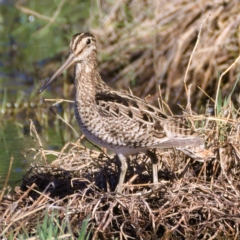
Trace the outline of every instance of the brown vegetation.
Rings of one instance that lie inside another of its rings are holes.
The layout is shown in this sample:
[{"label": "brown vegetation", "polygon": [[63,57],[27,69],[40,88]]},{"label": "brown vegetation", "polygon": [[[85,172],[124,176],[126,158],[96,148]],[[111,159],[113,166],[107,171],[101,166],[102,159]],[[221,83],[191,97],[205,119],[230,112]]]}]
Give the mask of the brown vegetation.
[{"label": "brown vegetation", "polygon": [[[239,186],[240,146],[239,123],[235,117],[236,110],[229,108],[220,113],[228,115],[220,117],[213,117],[195,116],[190,118],[193,123],[198,122],[202,127],[198,130],[204,133],[207,146],[216,156],[202,162],[192,158],[188,158],[183,154],[177,151],[170,150],[158,152],[159,164],[159,188],[151,191],[151,162],[143,153],[128,160],[129,167],[123,196],[117,196],[114,190],[118,181],[118,166],[113,156],[109,156],[104,153],[86,149],[79,143],[68,143],[59,153],[44,150],[40,147],[36,150],[37,156],[44,160],[50,154],[54,154],[58,157],[52,164],[44,166],[33,166],[25,176],[20,187],[15,188],[15,193],[4,197],[1,202],[1,231],[6,237],[11,232],[17,235],[23,231],[34,232],[37,224],[43,218],[46,210],[49,214],[57,209],[59,210],[58,219],[62,221],[67,218],[70,222],[73,236],[78,232],[84,219],[89,218],[88,230],[91,231],[91,239],[129,238],[140,239],[201,239],[218,238],[237,239],[239,232],[239,225],[238,220],[240,216]],[[41,147],[40,140],[33,125],[31,125],[32,134]]]},{"label": "brown vegetation", "polygon": [[[205,92],[214,99],[220,74],[228,68],[239,56],[240,42],[239,32],[240,14],[240,5],[238,1],[186,1],[182,0],[176,1],[155,1],[156,5],[149,1],[134,1],[124,1],[125,4],[116,3],[112,8],[108,5],[103,5],[99,12],[102,27],[90,30],[99,38],[101,48],[100,55],[101,64],[100,68],[103,76],[112,85],[121,89],[131,86],[137,96],[146,97],[149,93],[153,98],[158,96],[158,87],[160,83],[164,100],[168,102],[171,108],[178,102],[184,103],[184,81],[188,84],[192,84],[192,103],[195,110],[205,103],[207,98],[204,94]],[[239,73],[240,61],[225,75],[221,85],[222,91],[226,97],[230,93]],[[197,40],[199,40],[186,76],[187,66]],[[239,92],[234,91],[233,102],[238,103]],[[105,16],[105,12],[109,12],[109,7],[111,12]],[[198,34],[202,27],[200,39]]]},{"label": "brown vegetation", "polygon": [[[103,76],[110,84],[122,88],[134,86],[133,91],[139,96],[152,95],[152,100],[158,97],[158,85],[161,85],[161,98],[169,103],[171,110],[178,101],[185,102],[186,85],[192,84],[190,101],[193,108],[199,114],[192,113],[190,104],[184,112],[191,122],[198,126],[198,130],[204,134],[207,148],[215,154],[213,158],[200,162],[172,149],[158,152],[159,164],[159,188],[151,191],[151,161],[143,154],[131,157],[128,162],[129,166],[123,196],[117,196],[114,192],[118,179],[118,166],[114,157],[94,150],[85,149],[80,142],[67,144],[60,152],[52,152],[42,149],[40,140],[32,127],[35,138],[39,143],[36,156],[41,160],[46,160],[49,153],[58,156],[52,164],[32,167],[23,179],[21,186],[17,188],[13,194],[4,196],[0,204],[0,232],[8,237],[11,231],[16,236],[23,231],[33,231],[38,221],[43,219],[46,210],[49,214],[58,208],[60,220],[68,218],[71,225],[72,235],[76,236],[84,220],[89,216],[88,230],[91,231],[91,239],[239,239],[240,197],[240,143],[239,110],[232,105],[239,106],[239,95],[237,78],[240,61],[233,62],[239,57],[239,1],[154,1],[159,2],[156,6],[149,1],[134,1],[117,1],[115,6],[103,5],[99,12],[99,17],[102,17],[102,26],[91,30],[99,38],[100,54],[100,69]],[[215,106],[213,115],[199,115],[200,103],[204,110],[207,100]],[[221,96],[220,88],[227,98],[223,104],[215,95]],[[91,25],[96,20],[94,15],[91,20]],[[219,78],[219,75],[227,69],[226,73]],[[106,17],[104,11],[110,12]],[[212,98],[206,97],[205,92]],[[235,84],[235,91],[231,94]],[[193,60],[189,61],[191,55]]]}]

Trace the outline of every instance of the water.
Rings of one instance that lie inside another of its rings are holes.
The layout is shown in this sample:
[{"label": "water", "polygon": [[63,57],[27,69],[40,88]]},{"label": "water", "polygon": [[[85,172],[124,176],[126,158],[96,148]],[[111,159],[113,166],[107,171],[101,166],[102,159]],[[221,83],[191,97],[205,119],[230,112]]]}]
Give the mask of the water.
[{"label": "water", "polygon": [[13,156],[13,162],[9,180],[7,184],[13,187],[21,180],[22,176],[27,170],[30,166],[30,162],[24,157],[25,150],[31,147],[34,147],[34,143],[32,139],[29,135],[25,134],[24,133],[22,126],[13,121],[6,121],[1,123],[0,138],[0,153],[1,151],[0,160],[0,187],[2,187],[7,177],[8,169],[10,166],[10,160]]},{"label": "water", "polygon": [[[50,76],[54,70],[58,67],[61,59],[67,55],[69,41],[72,35],[77,32],[84,30],[79,27],[84,25],[85,19],[89,17],[89,12],[91,1],[80,1],[74,0],[70,3],[66,1],[63,5],[54,21],[50,24],[49,20],[54,14],[58,7],[59,1],[53,1],[49,2],[36,0],[27,1],[23,5],[15,4],[15,1],[5,0],[0,1],[0,32],[1,36],[0,41],[0,188],[1,190],[8,174],[10,159],[13,158],[13,163],[8,184],[13,187],[19,184],[22,177],[31,166],[32,162],[42,164],[38,159],[34,160],[33,157],[35,153],[31,150],[28,154],[29,149],[38,149],[39,147],[29,133],[29,119],[33,119],[44,148],[47,149],[59,150],[68,141],[77,141],[77,136],[70,129],[53,115],[49,110],[50,103],[42,106],[42,100],[46,95],[51,98],[55,95],[48,91],[40,96],[36,93],[37,87],[41,81]],[[73,117],[72,104],[63,104],[58,107],[58,113],[68,120],[71,124],[75,125],[76,123]],[[71,99],[72,96],[67,96],[63,94],[62,84],[60,81],[56,96]]]}]

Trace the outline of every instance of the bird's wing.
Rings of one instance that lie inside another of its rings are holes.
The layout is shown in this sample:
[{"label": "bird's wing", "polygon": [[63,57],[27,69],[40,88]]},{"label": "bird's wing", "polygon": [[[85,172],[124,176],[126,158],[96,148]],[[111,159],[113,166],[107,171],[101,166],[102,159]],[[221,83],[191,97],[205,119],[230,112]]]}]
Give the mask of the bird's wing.
[{"label": "bird's wing", "polygon": [[101,92],[97,93],[95,98],[98,108],[99,113],[103,116],[114,117],[118,117],[122,115],[126,116],[128,118],[132,119],[134,118],[143,123],[149,124],[153,125],[156,121],[156,120],[161,121],[167,121],[168,117],[158,109],[148,104],[143,100],[134,96],[126,94],[119,94],[119,92],[111,91]]},{"label": "bird's wing", "polygon": [[166,148],[190,146],[201,145],[203,144],[203,139],[199,136],[193,136],[196,135],[194,131],[191,127],[187,125],[183,118],[179,117],[169,117],[162,112],[157,108],[147,103],[143,100],[134,96],[113,91],[98,92],[95,97],[98,109],[99,114],[103,117],[115,119],[129,120],[129,124],[134,122],[135,125],[138,130],[137,139],[133,139],[140,142],[147,147],[152,148]]}]

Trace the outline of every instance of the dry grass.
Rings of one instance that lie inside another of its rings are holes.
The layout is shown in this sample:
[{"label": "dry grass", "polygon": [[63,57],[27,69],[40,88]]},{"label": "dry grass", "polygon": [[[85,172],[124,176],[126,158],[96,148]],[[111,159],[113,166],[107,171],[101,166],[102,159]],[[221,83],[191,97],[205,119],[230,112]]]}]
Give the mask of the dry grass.
[{"label": "dry grass", "polygon": [[72,230],[72,236],[76,236],[84,220],[90,215],[88,228],[91,232],[91,239],[108,239],[112,238],[123,239],[215,239],[223,238],[237,239],[239,234],[240,200],[240,187],[239,183],[240,163],[240,153],[239,114],[229,102],[228,109],[221,112],[219,117],[206,117],[197,115],[190,117],[191,122],[203,126],[198,130],[203,132],[206,139],[206,147],[215,154],[215,157],[200,162],[192,158],[187,157],[182,153],[175,150],[157,151],[159,162],[159,186],[158,190],[152,190],[152,183],[151,161],[143,154],[131,157],[128,162],[129,166],[123,196],[116,196],[114,190],[118,181],[118,165],[114,157],[94,150],[85,149],[81,143],[69,143],[59,152],[51,152],[42,149],[40,140],[33,125],[31,125],[31,134],[39,144],[39,149],[36,149],[36,155],[45,161],[50,153],[58,157],[52,164],[43,166],[33,166],[25,176],[20,187],[15,188],[15,193],[4,197],[0,204],[0,214],[1,218],[0,231],[7,236],[12,232],[16,236],[23,231],[33,232],[39,220],[43,220],[46,210],[49,214],[58,208],[60,222],[67,218]]},{"label": "dry grass", "polygon": [[[39,149],[35,149],[37,159],[47,161],[49,153],[58,157],[51,165],[33,166],[25,176],[20,187],[16,188],[13,194],[5,196],[0,203],[0,235],[8,236],[11,232],[16,236],[24,230],[35,230],[37,219],[43,219],[46,210],[49,214],[58,208],[60,221],[68,217],[72,232],[72,236],[76,236],[84,220],[90,215],[88,230],[91,230],[91,239],[239,239],[240,197],[240,124],[239,109],[234,109],[232,102],[237,103],[239,97],[236,91],[230,96],[238,75],[239,61],[232,65],[239,55],[239,1],[155,1],[158,5],[154,5],[149,1],[117,1],[114,6],[105,4],[99,7],[99,16],[102,20],[102,26],[91,30],[98,37],[100,46],[101,74],[109,83],[120,88],[135,84],[134,91],[139,96],[146,96],[150,93],[155,100],[158,95],[158,85],[161,84],[161,98],[170,103],[170,109],[177,102],[184,101],[185,87],[192,83],[191,91],[186,96],[187,108],[184,113],[192,123],[198,125],[198,130],[204,134],[207,148],[216,156],[202,162],[187,156],[176,150],[159,151],[159,189],[152,190],[151,161],[143,154],[131,157],[128,162],[129,166],[123,196],[116,196],[114,190],[118,181],[118,165],[113,156],[87,149],[80,143],[69,143],[59,152],[52,152],[42,149],[41,141],[31,124],[32,135],[39,144]],[[211,96],[210,104],[217,106],[213,115],[199,115],[199,103],[205,103],[207,98],[203,92]],[[218,84],[223,93],[230,97],[224,103],[220,103],[220,98],[216,99]],[[219,80],[220,73],[225,71],[230,66],[229,71]],[[191,110],[191,104],[194,110],[198,109],[198,115]],[[202,25],[201,37],[197,40]],[[90,22],[95,20],[94,14]],[[185,78],[186,69],[189,69]],[[192,59],[189,63],[190,55]]]},{"label": "dry grass", "polygon": [[[214,99],[220,74],[226,70],[239,56],[240,43],[239,32],[240,14],[239,16],[240,6],[239,1],[216,1],[212,0],[190,1],[155,1],[154,5],[152,1],[134,1],[118,1],[113,5],[108,5],[106,2],[99,7],[98,16],[93,15],[88,25],[92,26],[96,18],[100,17],[101,26],[89,29],[98,37],[100,50],[100,69],[103,76],[111,85],[116,86],[120,89],[132,86],[133,92],[139,96],[144,97],[150,94],[153,99],[158,95],[158,85],[161,85],[162,93],[172,109],[177,102],[185,103],[183,98],[185,91],[183,82],[185,80],[187,84],[192,84],[192,103],[196,111],[208,99],[203,92],[207,92]],[[221,89],[225,96],[230,93],[239,73],[240,60],[225,76],[221,83]],[[198,45],[192,59],[186,79],[184,78],[189,60],[197,40],[199,40]],[[232,99],[234,103],[239,102],[239,92],[235,92]],[[202,26],[202,36],[198,39],[198,34]]]}]

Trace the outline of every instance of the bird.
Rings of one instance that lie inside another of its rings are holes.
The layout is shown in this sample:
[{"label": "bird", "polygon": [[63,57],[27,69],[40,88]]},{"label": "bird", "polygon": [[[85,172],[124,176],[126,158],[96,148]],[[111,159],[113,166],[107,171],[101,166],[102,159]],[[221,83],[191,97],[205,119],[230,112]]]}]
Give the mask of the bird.
[{"label": "bird", "polygon": [[[191,128],[183,124],[181,117],[168,116],[158,108],[148,103],[143,99],[128,93],[117,91],[108,86],[102,79],[97,68],[97,41],[94,35],[88,32],[74,34],[70,42],[70,52],[68,58],[54,74],[51,78],[46,81],[40,89],[39,93],[43,92],[62,72],[75,64],[74,89],[75,87],[74,108],[74,113],[81,131],[88,140],[109,150],[116,154],[121,163],[120,172],[118,183],[116,190],[118,194],[122,193],[127,168],[127,164],[126,160],[128,156],[136,154],[140,152],[149,153],[152,149],[175,148],[185,148],[193,146],[203,146],[205,140]],[[157,185],[158,181],[158,165],[156,161],[152,160],[153,176],[153,183]]]}]

